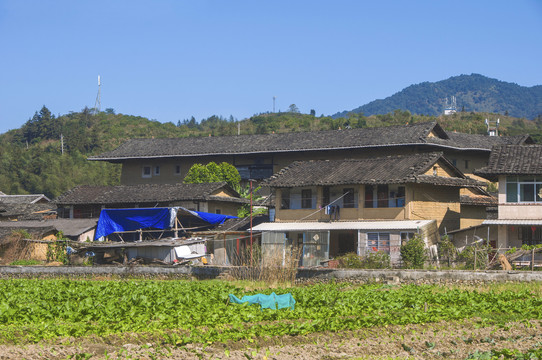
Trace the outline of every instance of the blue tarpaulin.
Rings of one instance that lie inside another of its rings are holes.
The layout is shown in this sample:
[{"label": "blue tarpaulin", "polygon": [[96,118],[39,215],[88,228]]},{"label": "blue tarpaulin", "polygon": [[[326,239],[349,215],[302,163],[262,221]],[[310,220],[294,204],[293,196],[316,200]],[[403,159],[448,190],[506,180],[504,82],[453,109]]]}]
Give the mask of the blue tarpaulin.
[{"label": "blue tarpaulin", "polygon": [[267,308],[275,310],[289,307],[293,311],[295,307],[295,301],[291,293],[284,294],[278,295],[273,292],[272,294],[268,295],[263,294],[247,295],[244,296],[240,299],[233,294],[229,294],[230,302],[238,304],[242,304],[246,302],[250,304],[260,304],[262,309]]},{"label": "blue tarpaulin", "polygon": [[106,236],[115,232],[131,231],[135,230],[148,228],[161,229],[167,229],[171,227],[170,208],[139,208],[137,209],[103,209],[100,214],[96,232],[95,239]]},{"label": "blue tarpaulin", "polygon": [[100,214],[96,232],[95,239],[101,238],[116,232],[130,231],[149,228],[158,229],[168,229],[172,228],[179,209],[181,209],[195,216],[212,225],[221,224],[227,219],[237,217],[226,215],[209,213],[189,210],[181,207],[173,208],[147,208],[125,209],[103,209]]},{"label": "blue tarpaulin", "polygon": [[204,212],[189,210],[182,208],[195,216],[211,224],[222,224],[227,219],[233,218],[237,218],[238,217],[233,216],[218,214]]}]

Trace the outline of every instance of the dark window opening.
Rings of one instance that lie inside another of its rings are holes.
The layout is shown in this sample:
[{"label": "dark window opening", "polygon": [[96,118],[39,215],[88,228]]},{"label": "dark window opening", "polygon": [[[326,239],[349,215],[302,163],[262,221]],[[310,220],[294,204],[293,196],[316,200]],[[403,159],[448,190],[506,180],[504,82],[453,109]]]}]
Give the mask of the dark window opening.
[{"label": "dark window opening", "polygon": [[365,207],[368,208],[373,208],[373,192],[374,190],[372,185],[369,185],[365,186]]},{"label": "dark window opening", "polygon": [[330,204],[330,187],[328,186],[324,186],[323,189],[323,193],[322,206],[326,206]]},{"label": "dark window opening", "polygon": [[282,189],[281,196],[281,209],[290,209],[290,190],[288,189]]},{"label": "dark window opening", "polygon": [[354,208],[355,206],[355,198],[354,189],[352,188],[347,188],[343,189],[343,191],[344,196],[343,199],[343,207],[346,208]]},{"label": "dark window opening", "polygon": [[308,209],[312,208],[312,190],[310,189],[303,189],[301,192],[301,207],[304,209]]}]

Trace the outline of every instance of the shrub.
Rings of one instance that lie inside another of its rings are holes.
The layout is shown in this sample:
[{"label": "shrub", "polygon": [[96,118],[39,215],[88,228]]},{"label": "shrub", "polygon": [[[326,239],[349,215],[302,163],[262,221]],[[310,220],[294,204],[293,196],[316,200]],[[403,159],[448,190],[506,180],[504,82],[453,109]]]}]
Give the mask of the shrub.
[{"label": "shrub", "polygon": [[425,248],[425,243],[423,239],[418,235],[416,235],[411,239],[402,244],[400,248],[400,252],[403,263],[403,268],[418,269],[423,269],[427,256]]},{"label": "shrub", "polygon": [[486,268],[489,262],[489,258],[488,256],[489,252],[494,251],[489,245],[480,244],[476,244],[471,246],[467,246],[459,255],[457,259],[465,263],[465,267],[468,269],[473,269],[476,261],[476,268]]},{"label": "shrub", "polygon": [[378,251],[380,252],[370,252],[363,256],[359,256],[355,253],[349,253],[339,257],[337,257],[338,262],[339,262],[338,266],[341,268],[362,269],[385,269],[391,267],[390,262],[390,257],[388,253]]},{"label": "shrub", "polygon": [[361,257],[359,256],[355,253],[347,253],[347,254],[337,257],[336,259],[338,262],[338,266],[339,268],[343,268],[358,269],[363,268],[363,263]]},{"label": "shrub", "polygon": [[448,266],[451,266],[451,263],[456,260],[457,256],[457,250],[453,243],[451,241],[448,235],[444,235],[440,240],[437,245],[438,251],[439,256],[441,260],[445,260],[448,262]]}]

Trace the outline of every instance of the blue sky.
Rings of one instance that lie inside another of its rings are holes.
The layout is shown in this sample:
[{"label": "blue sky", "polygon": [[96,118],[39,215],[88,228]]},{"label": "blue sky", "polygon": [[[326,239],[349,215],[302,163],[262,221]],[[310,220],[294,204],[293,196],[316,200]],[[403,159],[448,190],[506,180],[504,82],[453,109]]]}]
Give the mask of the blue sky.
[{"label": "blue sky", "polygon": [[163,122],[183,120],[194,116],[198,121],[214,114],[242,119],[257,113],[272,111],[274,95],[277,110],[286,110],[290,104],[296,104],[302,113],[315,109],[317,115],[349,110],[374,100],[388,97],[410,85],[428,81],[440,81],[456,75],[476,73],[525,86],[542,85],[542,0],[491,0],[363,1],[359,0],[311,1],[217,1],[57,0],[0,0],[0,39],[2,79],[0,90],[0,133],[19,127],[45,104],[54,114],[64,114],[94,106],[97,92],[97,75],[102,77],[101,108],[114,108],[117,113],[143,116]]}]

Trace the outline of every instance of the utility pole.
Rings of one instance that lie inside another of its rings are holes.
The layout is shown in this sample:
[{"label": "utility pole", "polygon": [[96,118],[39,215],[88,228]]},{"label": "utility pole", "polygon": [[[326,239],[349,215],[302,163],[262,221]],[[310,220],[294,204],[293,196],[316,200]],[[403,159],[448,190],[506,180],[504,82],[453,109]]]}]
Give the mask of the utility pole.
[{"label": "utility pole", "polygon": [[251,265],[252,267],[253,257],[253,232],[252,228],[253,212],[253,193],[252,195],[253,189],[253,180],[251,179],[249,180],[250,184],[250,249]]}]

